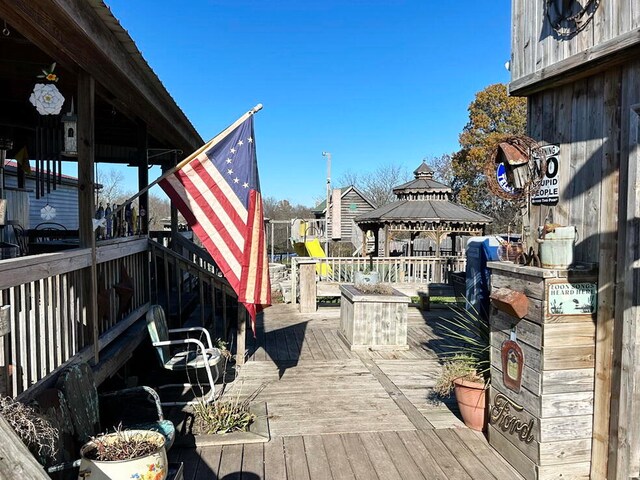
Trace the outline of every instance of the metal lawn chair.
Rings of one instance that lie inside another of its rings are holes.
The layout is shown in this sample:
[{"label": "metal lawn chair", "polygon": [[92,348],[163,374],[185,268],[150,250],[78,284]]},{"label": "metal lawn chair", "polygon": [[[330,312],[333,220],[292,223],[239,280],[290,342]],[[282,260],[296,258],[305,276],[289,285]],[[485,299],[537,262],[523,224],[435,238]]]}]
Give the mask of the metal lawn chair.
[{"label": "metal lawn chair", "polygon": [[[163,402],[162,405],[182,405],[200,403],[209,403],[215,399],[215,382],[219,377],[222,358],[220,350],[212,346],[210,334],[204,327],[197,327],[168,329],[163,308],[158,305],[153,305],[147,313],[147,326],[152,343],[162,367],[172,371],[184,371],[189,381],[182,384],[167,384],[158,386],[158,390],[170,388],[191,388],[198,387],[203,395],[200,400]],[[198,380],[198,371],[206,371],[208,383],[202,383],[198,381],[195,385],[191,382],[189,372]],[[187,335],[187,338],[181,338],[169,339],[176,334]],[[197,333],[200,338],[193,338],[188,336]],[[174,352],[176,346],[183,349]],[[210,387],[205,394],[205,387]]]}]

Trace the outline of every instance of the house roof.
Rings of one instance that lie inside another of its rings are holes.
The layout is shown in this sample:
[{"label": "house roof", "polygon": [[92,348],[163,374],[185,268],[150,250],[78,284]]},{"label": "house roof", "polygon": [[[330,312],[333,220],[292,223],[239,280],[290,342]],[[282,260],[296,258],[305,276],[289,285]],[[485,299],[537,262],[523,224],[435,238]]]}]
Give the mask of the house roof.
[{"label": "house roof", "polygon": [[[371,206],[371,208],[376,208],[373,204],[355,185],[350,185],[346,187],[338,187],[334,189],[341,189],[341,198],[344,198],[349,192],[353,191],[357,193],[361,198]],[[326,198],[316,206],[312,211],[314,213],[324,213],[326,209]]]}]

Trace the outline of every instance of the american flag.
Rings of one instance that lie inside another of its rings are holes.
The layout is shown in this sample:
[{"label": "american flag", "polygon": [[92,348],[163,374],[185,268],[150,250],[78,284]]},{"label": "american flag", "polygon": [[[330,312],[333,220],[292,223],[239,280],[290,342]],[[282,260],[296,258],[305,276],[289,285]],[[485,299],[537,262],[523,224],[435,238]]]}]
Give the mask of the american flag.
[{"label": "american flag", "polygon": [[256,314],[271,303],[271,294],[265,238],[262,200],[260,190],[253,127],[253,116],[249,116],[246,120],[215,145],[199,154],[180,169],[163,179],[159,183],[209,252],[238,296],[238,301],[244,304],[251,317],[254,334]]}]

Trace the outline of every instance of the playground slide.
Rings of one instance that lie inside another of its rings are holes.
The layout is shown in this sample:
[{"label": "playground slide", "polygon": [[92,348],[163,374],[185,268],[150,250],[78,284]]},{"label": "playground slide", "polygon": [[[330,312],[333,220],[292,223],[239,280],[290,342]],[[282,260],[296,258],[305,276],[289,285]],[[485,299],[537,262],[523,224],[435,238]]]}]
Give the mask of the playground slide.
[{"label": "playground slide", "polygon": [[[314,238],[303,243],[306,250],[307,256],[315,258],[322,258],[327,257],[318,239]],[[331,267],[325,263],[320,264],[316,265],[316,272],[322,276],[327,276],[332,274]],[[298,250],[296,247],[296,251]]]}]

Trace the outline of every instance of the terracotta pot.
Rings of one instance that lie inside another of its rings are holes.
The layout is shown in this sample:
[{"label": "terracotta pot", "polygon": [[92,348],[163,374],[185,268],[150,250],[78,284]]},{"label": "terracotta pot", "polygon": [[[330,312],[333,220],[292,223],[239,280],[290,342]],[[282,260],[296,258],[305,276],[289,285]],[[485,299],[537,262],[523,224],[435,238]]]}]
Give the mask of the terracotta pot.
[{"label": "terracotta pot", "polygon": [[459,378],[454,381],[454,392],[458,403],[459,409],[465,425],[474,430],[480,431],[484,431],[486,427],[486,390],[484,384],[470,381]]}]

